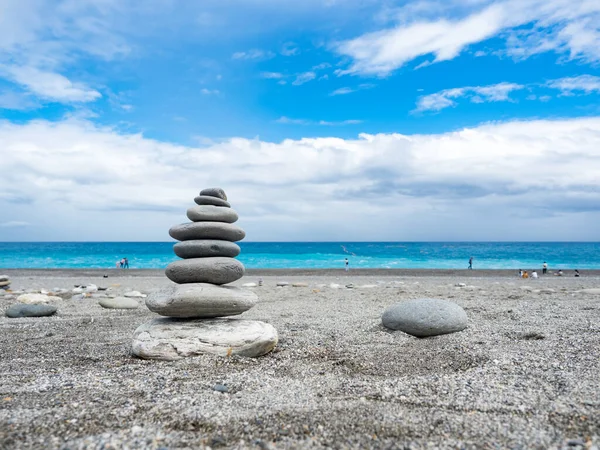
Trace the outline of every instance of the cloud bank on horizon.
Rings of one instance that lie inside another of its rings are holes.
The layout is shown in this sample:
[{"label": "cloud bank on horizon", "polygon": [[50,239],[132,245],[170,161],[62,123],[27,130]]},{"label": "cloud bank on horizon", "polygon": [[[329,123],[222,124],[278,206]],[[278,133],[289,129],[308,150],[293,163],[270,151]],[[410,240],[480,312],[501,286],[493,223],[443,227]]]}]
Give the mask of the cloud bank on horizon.
[{"label": "cloud bank on horizon", "polygon": [[252,240],[600,240],[600,2],[588,0],[500,0],[402,1],[348,0],[291,2],[235,0],[227,8],[220,2],[104,0],[7,0],[0,5],[0,155],[3,175],[0,179],[0,240],[168,240],[167,231],[199,189],[217,184],[227,190]]}]

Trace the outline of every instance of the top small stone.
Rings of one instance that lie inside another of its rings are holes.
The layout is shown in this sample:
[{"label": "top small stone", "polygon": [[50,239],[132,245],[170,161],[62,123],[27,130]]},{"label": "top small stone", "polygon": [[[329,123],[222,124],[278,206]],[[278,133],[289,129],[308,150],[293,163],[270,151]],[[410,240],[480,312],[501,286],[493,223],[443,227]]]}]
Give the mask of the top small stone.
[{"label": "top small stone", "polygon": [[200,193],[200,196],[209,196],[219,198],[223,200],[227,201],[227,196],[224,190],[220,188],[205,188],[207,189],[203,189]]}]

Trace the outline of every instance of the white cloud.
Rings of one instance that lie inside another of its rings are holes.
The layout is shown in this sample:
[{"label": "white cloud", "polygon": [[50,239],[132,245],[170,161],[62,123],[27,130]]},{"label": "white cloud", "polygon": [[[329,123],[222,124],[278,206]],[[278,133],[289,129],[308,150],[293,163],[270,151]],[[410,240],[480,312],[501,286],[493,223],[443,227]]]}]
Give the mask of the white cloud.
[{"label": "white cloud", "polygon": [[375,87],[376,85],[369,83],[364,83],[354,87],[345,87],[339,88],[333,91],[329,94],[330,96],[345,95],[353,93],[362,90],[371,89]]},{"label": "white cloud", "polygon": [[352,119],[339,121],[328,121],[322,120],[316,121],[305,119],[294,119],[284,116],[282,116],[274,122],[284,124],[305,125],[309,125],[332,126],[337,126],[356,125],[364,122],[361,120],[356,120]]},{"label": "white cloud", "polygon": [[283,116],[281,117],[274,122],[282,124],[288,124],[305,125],[309,123],[310,122],[304,119],[294,119],[284,116]]},{"label": "white cloud", "polygon": [[285,77],[286,76],[282,73],[278,72],[263,72],[262,74],[261,72],[261,77],[267,79],[281,79]]},{"label": "white cloud", "polygon": [[[511,100],[509,96],[511,92],[529,87],[530,91],[540,87],[540,84],[521,85],[515,83],[503,82],[494,85],[484,86],[470,86],[443,90],[432,94],[422,96],[418,98],[415,112],[436,111],[457,105],[455,99],[462,98],[469,98],[471,102],[476,103],[507,101]],[[600,77],[588,75],[576,76],[550,80],[541,86],[562,91],[560,95],[586,94],[600,93]],[[539,100],[545,102],[552,98],[547,95],[541,95],[531,94],[526,97],[527,100]]]},{"label": "white cloud", "polygon": [[[412,15],[404,17],[396,27],[365,34],[356,38],[335,44],[334,48],[339,54],[353,58],[349,68],[338,73],[386,76],[396,69],[420,56],[433,55],[429,63],[450,60],[459,55],[466,47],[506,33],[509,54],[523,58],[535,53],[550,51],[566,54],[572,59],[581,59],[592,62],[600,61],[600,3],[595,0],[582,0],[576,4],[569,0],[508,0],[493,2],[487,1],[473,2],[465,10],[465,2],[449,2],[457,11],[457,17],[448,20],[446,12],[450,7],[417,9],[411,6]],[[423,4],[436,7],[437,3],[428,2]]]},{"label": "white cloud", "polygon": [[350,120],[336,121],[326,121],[322,120],[318,122],[319,125],[326,126],[340,126],[351,125],[355,125],[363,123],[363,121],[361,120],[349,119]]},{"label": "white cloud", "polygon": [[130,50],[119,28],[119,17],[131,8],[125,2],[114,0],[83,0],[76,2],[69,0],[48,1],[44,0],[6,0],[0,3],[0,77],[24,87],[37,98],[32,98],[32,102],[39,107],[42,103],[37,100],[69,103],[74,102],[89,102],[100,98],[99,92],[78,81],[73,80],[67,69],[74,66],[81,57],[90,57],[103,60],[111,60],[127,54]]},{"label": "white cloud", "polygon": [[301,73],[297,75],[295,80],[291,83],[294,85],[301,85],[306,83],[316,78],[316,74],[314,72],[310,71],[308,72]]},{"label": "white cloud", "polygon": [[300,53],[300,51],[298,47],[292,42],[288,42],[283,45],[280,53],[284,56],[294,56]]},{"label": "white cloud", "polygon": [[[356,139],[324,138],[289,139],[275,143],[252,139],[233,138],[201,147],[189,147],[156,141],[137,134],[126,134],[78,120],[57,122],[35,121],[20,125],[0,121],[0,157],[3,162],[3,175],[0,179],[0,207],[6,220],[32,223],[19,239],[166,240],[168,227],[185,219],[185,211],[201,188],[214,185],[224,187],[248,234],[248,240],[330,240],[507,239],[600,240],[600,211],[600,116],[585,119],[524,121],[483,125],[454,132],[427,135],[363,134]],[[6,227],[5,239],[18,236]]]},{"label": "white cloud", "polygon": [[343,87],[335,90],[330,93],[330,96],[342,95],[346,95],[351,93],[356,92],[356,90],[349,87]]},{"label": "white cloud", "polygon": [[261,60],[273,58],[275,54],[269,51],[265,51],[258,49],[252,49],[247,51],[242,51],[233,53],[232,59],[237,60]]},{"label": "white cloud", "polygon": [[0,109],[17,110],[21,110],[23,111],[37,108],[39,105],[34,101],[27,95],[23,93],[19,93],[11,91],[7,91],[0,94]]},{"label": "white cloud", "polygon": [[331,67],[331,64],[329,63],[323,62],[325,63],[321,63],[312,67],[312,70],[315,71],[323,70]]},{"label": "white cloud", "polygon": [[448,89],[435,93],[419,97],[417,104],[416,112],[431,111],[438,111],[442,109],[456,105],[455,99],[462,97],[466,97],[470,98],[471,102],[478,103],[489,102],[506,101],[510,101],[509,94],[513,91],[523,89],[525,86],[513,83],[502,82],[494,85],[484,86],[471,86],[458,88]]},{"label": "white cloud", "polygon": [[210,89],[204,88],[200,90],[203,95],[216,95],[220,94],[220,91],[216,89]]},{"label": "white cloud", "polygon": [[40,70],[34,67],[14,66],[4,67],[0,66],[0,75],[4,72],[6,77],[29,90],[32,93],[43,99],[62,102],[88,102],[97,100],[102,95],[97,91],[92,89],[81,83],[73,83],[67,78],[59,74]]},{"label": "white cloud", "polygon": [[30,225],[30,223],[22,221],[10,221],[6,222],[0,223],[0,227],[5,228],[19,228],[26,227]]},{"label": "white cloud", "polygon": [[546,84],[547,87],[560,90],[562,95],[571,95],[575,93],[580,93],[589,94],[595,92],[600,93],[600,77],[589,75],[580,75],[582,76],[570,77],[566,77],[548,81]]}]

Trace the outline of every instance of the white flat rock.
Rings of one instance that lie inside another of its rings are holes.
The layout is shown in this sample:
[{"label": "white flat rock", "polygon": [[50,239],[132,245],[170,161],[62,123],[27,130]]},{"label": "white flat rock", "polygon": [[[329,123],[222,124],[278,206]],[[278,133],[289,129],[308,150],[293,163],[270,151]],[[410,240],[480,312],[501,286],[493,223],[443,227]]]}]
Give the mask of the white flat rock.
[{"label": "white flat rock", "polygon": [[291,286],[296,287],[308,287],[308,283],[302,282],[295,282],[291,284],[293,285]]},{"label": "white flat rock", "polygon": [[98,291],[98,287],[96,285],[92,284],[91,284],[89,285],[88,285],[83,288],[85,293],[94,293]]},{"label": "white flat rock", "polygon": [[62,300],[60,297],[50,296],[43,294],[27,293],[21,295],[17,297],[17,302],[24,304],[44,304],[48,303],[52,301],[57,301]]},{"label": "white flat rock", "polygon": [[227,356],[236,355],[250,357],[257,357],[268,353],[276,346],[278,339],[277,331],[272,325],[258,321],[227,319],[190,320],[186,321],[168,318],[158,318],[144,324],[135,330],[132,346],[132,353],[140,358],[164,360],[177,360],[202,354],[212,354],[220,356]]},{"label": "white flat rock", "polygon": [[253,287],[257,287],[257,283],[251,282],[247,283],[242,284],[242,287],[246,287],[249,288]]}]

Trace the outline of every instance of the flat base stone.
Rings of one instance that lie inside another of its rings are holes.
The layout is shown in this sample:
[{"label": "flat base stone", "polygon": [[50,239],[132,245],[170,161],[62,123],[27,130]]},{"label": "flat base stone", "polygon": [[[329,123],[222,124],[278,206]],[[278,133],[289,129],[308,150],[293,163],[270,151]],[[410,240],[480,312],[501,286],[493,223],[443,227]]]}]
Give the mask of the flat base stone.
[{"label": "flat base stone", "polygon": [[201,354],[212,354],[220,356],[227,356],[236,355],[248,357],[257,357],[267,354],[275,348],[278,340],[278,335],[276,330],[272,325],[258,321],[227,319],[183,320],[168,318],[158,318],[144,324],[137,328],[134,334],[132,346],[132,354],[144,359],[176,360]]},{"label": "flat base stone", "polygon": [[447,300],[437,299],[415,299],[397,303],[387,308],[382,317],[382,322],[385,327],[395,330],[399,330],[417,337],[426,337],[451,333],[463,330],[467,327],[467,316],[465,311],[457,304]]},{"label": "flat base stone", "polygon": [[99,300],[98,304],[102,307],[108,309],[136,309],[140,306],[138,302],[132,298],[120,297],[116,297],[114,298],[104,298]]},{"label": "flat base stone", "polygon": [[237,315],[252,308],[258,301],[257,295],[251,291],[231,286],[218,286],[206,283],[190,283],[177,286],[176,288],[164,289],[156,293],[151,294],[146,300],[146,305],[150,310],[163,316],[181,318],[210,318]]},{"label": "flat base stone", "polygon": [[12,318],[35,317],[39,317],[50,316],[56,313],[57,309],[55,306],[43,304],[15,304],[7,309],[5,313],[7,317]]}]

